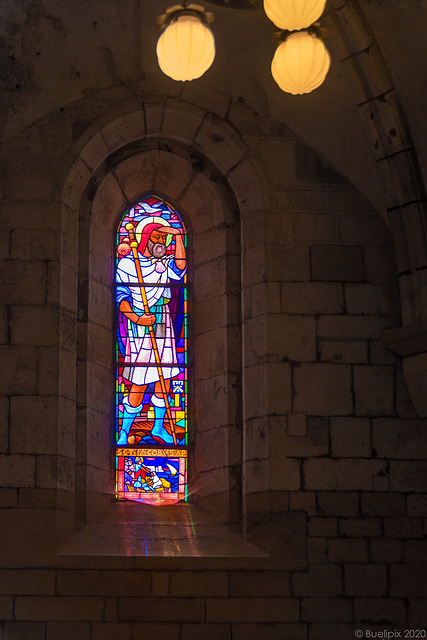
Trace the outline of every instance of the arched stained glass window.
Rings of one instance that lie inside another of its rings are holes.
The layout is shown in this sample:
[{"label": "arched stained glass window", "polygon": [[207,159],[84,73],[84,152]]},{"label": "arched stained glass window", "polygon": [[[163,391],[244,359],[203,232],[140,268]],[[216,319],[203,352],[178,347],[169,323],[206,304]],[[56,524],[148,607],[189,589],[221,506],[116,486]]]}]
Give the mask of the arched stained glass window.
[{"label": "arched stained glass window", "polygon": [[165,201],[152,195],[138,202],[125,213],[118,226],[116,248],[116,299],[117,319],[116,350],[116,486],[118,499],[129,499],[152,504],[166,504],[187,498],[187,367],[188,363],[187,342],[187,238],[180,215]]}]

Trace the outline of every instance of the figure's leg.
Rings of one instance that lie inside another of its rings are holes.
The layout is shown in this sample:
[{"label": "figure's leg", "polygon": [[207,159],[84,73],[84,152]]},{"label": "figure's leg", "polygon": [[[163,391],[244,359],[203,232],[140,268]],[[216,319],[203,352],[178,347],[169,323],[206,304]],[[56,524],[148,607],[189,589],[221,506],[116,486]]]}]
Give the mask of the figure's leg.
[{"label": "figure's leg", "polygon": [[136,415],[142,409],[142,400],[146,389],[146,385],[137,385],[133,384],[128,397],[127,395],[123,400],[123,415],[121,428],[117,445],[128,445],[128,435]]},{"label": "figure's leg", "polygon": [[142,385],[132,384],[129,394],[129,402],[132,407],[136,407],[141,404],[146,390],[147,385]]},{"label": "figure's leg", "polygon": [[[154,394],[158,397],[163,397],[162,387],[160,381],[155,382]],[[164,378],[165,389],[167,394],[169,394],[170,388],[170,379],[168,378]]]}]

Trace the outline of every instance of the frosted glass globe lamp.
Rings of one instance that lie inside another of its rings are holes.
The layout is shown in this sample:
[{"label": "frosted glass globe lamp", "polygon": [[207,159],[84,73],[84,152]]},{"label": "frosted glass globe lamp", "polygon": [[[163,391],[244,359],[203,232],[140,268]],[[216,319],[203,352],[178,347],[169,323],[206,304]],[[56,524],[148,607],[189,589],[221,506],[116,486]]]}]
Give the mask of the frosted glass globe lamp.
[{"label": "frosted glass globe lamp", "polygon": [[293,31],[303,29],[308,27],[318,20],[325,8],[326,0],[264,0],[264,10],[270,20],[278,27],[284,30]]},{"label": "frosted glass globe lamp", "polygon": [[215,56],[215,41],[213,33],[206,23],[206,15],[208,19],[213,14],[205,14],[202,7],[197,6],[198,10],[192,10],[180,9],[171,13],[167,18],[169,23],[158,39],[156,51],[159,65],[164,74],[177,81],[189,81],[201,77],[213,63]]},{"label": "frosted glass globe lamp", "polygon": [[288,36],[277,48],[271,64],[271,73],[278,86],[284,91],[293,95],[309,93],[322,84],[330,67],[330,55],[325,45],[321,39],[306,31],[297,31]]}]

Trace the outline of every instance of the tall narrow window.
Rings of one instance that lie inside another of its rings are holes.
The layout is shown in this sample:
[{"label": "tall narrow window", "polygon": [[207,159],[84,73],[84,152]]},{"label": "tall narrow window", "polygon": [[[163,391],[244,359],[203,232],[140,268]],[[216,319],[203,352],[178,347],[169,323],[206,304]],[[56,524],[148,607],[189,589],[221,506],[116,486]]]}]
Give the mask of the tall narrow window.
[{"label": "tall narrow window", "polygon": [[117,232],[116,277],[117,340],[116,347],[116,482],[118,499],[129,499],[153,504],[166,504],[187,498],[187,288],[187,238],[181,218],[169,204],[158,197],[150,196],[140,201],[127,211],[121,219]]}]

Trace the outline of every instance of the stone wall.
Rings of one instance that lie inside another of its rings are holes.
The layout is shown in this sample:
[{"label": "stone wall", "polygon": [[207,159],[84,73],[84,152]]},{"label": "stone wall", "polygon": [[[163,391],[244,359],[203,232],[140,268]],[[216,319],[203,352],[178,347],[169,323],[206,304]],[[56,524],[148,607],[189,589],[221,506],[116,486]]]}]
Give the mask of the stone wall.
[{"label": "stone wall", "polygon": [[[152,100],[114,121],[97,123],[72,145],[73,112],[65,113],[60,127],[48,118],[11,141],[6,148],[2,208],[2,358],[1,497],[3,530],[0,575],[2,640],[64,640],[78,636],[83,640],[194,639],[203,636],[220,640],[317,640],[352,637],[356,628],[379,630],[422,626],[425,573],[417,561],[425,556],[425,421],[416,418],[402,377],[400,360],[383,346],[382,332],[399,324],[397,278],[389,232],[384,222],[359,193],[288,130],[256,115],[241,102],[231,105],[228,123],[208,111],[177,101]],[[269,558],[157,558],[60,555],[64,544],[74,533],[74,522],[93,520],[111,501],[112,484],[109,406],[112,322],[110,290],[112,253],[109,236],[123,207],[150,188],[170,197],[182,210],[192,231],[195,335],[194,482],[205,488],[193,500],[206,508],[210,497],[222,521],[243,523],[251,540],[269,551]],[[43,151],[60,135],[68,140],[68,152],[47,154]],[[212,388],[224,399],[212,407]],[[179,132],[171,123],[181,120]]]}]

